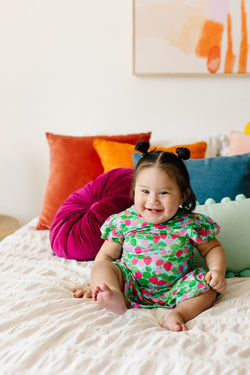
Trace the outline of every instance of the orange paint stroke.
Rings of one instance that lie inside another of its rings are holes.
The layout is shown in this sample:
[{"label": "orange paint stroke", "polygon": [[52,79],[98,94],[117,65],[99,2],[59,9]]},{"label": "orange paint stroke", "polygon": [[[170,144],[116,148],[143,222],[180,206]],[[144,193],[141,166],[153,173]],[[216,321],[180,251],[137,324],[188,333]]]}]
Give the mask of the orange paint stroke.
[{"label": "orange paint stroke", "polygon": [[228,13],[227,16],[227,40],[228,46],[225,59],[225,63],[224,72],[227,73],[233,73],[234,64],[235,62],[236,56],[233,52],[232,32],[232,21],[231,14]]},{"label": "orange paint stroke", "polygon": [[208,57],[210,51],[212,47],[217,46],[221,48],[222,37],[224,28],[224,25],[220,23],[212,21],[213,20],[206,20],[203,26],[201,36],[196,47],[196,48],[195,52],[198,57]]},{"label": "orange paint stroke", "polygon": [[207,61],[207,65],[208,71],[212,73],[216,73],[218,70],[220,66],[221,58],[221,50],[219,46],[214,46],[210,48],[208,55]]},{"label": "orange paint stroke", "polygon": [[248,41],[247,22],[247,15],[245,5],[245,0],[241,0],[241,22],[242,20],[241,29],[241,36],[240,53],[239,60],[238,73],[246,73],[247,71],[247,65],[248,45]]}]

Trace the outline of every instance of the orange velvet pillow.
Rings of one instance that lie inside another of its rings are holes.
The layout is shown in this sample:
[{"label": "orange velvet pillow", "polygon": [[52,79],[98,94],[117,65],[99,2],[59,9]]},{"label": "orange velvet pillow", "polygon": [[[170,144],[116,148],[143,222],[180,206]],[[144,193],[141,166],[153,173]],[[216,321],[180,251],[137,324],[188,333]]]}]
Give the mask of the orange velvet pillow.
[{"label": "orange velvet pillow", "polygon": [[[133,168],[133,158],[132,156],[135,151],[134,145],[125,143],[100,139],[94,139],[93,145],[97,152],[100,158],[105,172],[115,168]],[[207,146],[206,142],[198,142],[193,144],[183,145],[178,145],[166,148],[162,147],[152,146],[151,145],[150,150],[157,148],[157,150],[164,151],[175,152],[177,147],[186,147],[190,149],[192,159],[201,159],[205,157],[206,150]]]},{"label": "orange velvet pillow", "polygon": [[42,208],[37,226],[37,229],[49,229],[52,221],[58,209],[70,194],[96,178],[96,177],[104,172],[100,159],[93,146],[93,141],[98,138],[135,144],[141,140],[149,141],[152,132],[123,135],[115,135],[109,136],[105,135],[91,136],[81,136],[83,137],[61,135],[46,133],[47,140],[49,145],[50,153],[50,165],[48,183],[46,189]]}]

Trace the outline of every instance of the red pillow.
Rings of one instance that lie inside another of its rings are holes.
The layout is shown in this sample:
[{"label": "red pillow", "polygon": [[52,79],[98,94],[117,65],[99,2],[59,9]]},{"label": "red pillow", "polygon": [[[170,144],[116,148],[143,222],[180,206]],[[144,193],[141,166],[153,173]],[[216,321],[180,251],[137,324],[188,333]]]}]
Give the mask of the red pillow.
[{"label": "red pillow", "polygon": [[130,195],[130,189],[133,173],[133,169],[119,168],[110,171],[97,177],[95,181],[89,183],[77,191],[71,194],[59,209],[51,225],[50,236],[51,246],[54,253],[60,257],[79,260],[93,260],[100,248],[104,240],[101,239],[100,227],[107,218],[112,214],[120,212],[131,206],[133,201]]},{"label": "red pillow", "polygon": [[99,136],[84,136],[80,137],[60,135],[50,133],[46,133],[46,135],[50,150],[50,164],[49,177],[42,208],[37,227],[37,229],[49,229],[52,221],[58,209],[61,205],[72,192],[82,187],[87,183],[94,180],[97,176],[103,173],[103,168],[99,157],[93,146],[93,142],[96,138],[121,142],[125,142],[135,144],[141,140],[149,141],[152,132],[140,133],[135,134],[107,136],[103,135]]}]

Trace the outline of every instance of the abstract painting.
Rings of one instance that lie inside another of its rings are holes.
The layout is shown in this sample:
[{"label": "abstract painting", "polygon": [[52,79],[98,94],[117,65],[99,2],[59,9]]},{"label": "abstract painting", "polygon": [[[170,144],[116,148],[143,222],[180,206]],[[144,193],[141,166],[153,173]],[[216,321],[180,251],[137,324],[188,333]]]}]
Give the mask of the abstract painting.
[{"label": "abstract painting", "polygon": [[183,74],[200,75],[238,75],[250,74],[249,42],[250,22],[250,0],[133,0],[133,74],[138,75],[179,75]]}]

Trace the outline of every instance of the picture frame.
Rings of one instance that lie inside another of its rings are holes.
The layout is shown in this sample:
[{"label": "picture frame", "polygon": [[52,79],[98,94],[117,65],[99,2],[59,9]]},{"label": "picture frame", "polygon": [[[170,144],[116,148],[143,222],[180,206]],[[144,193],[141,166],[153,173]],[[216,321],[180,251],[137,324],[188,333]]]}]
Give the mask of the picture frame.
[{"label": "picture frame", "polygon": [[137,76],[167,76],[171,75],[216,76],[250,76],[250,0],[132,0],[133,12],[133,74]]}]

